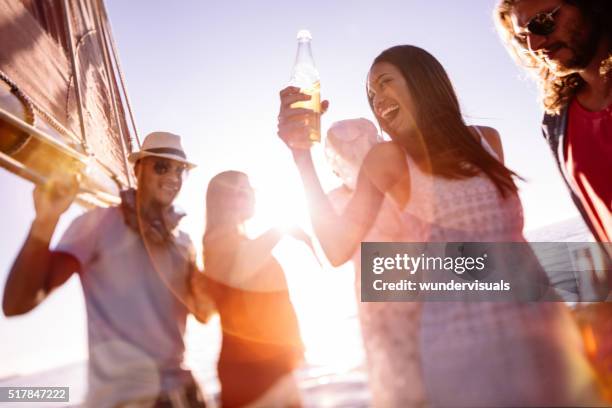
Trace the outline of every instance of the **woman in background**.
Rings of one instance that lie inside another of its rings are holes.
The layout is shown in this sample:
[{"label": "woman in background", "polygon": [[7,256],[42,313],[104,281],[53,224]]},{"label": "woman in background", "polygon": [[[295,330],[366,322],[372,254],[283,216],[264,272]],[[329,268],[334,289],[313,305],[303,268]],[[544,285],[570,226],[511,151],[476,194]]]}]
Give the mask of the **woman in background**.
[{"label": "woman in background", "polygon": [[[337,121],[329,128],[325,142],[326,159],[333,172],[341,179],[343,185],[331,191],[327,195],[336,212],[342,213],[355,192],[359,170],[368,152],[377,144],[383,142],[373,123],[364,118]],[[383,368],[389,366],[391,356],[381,351],[389,348],[384,343],[392,338],[377,335],[385,330],[380,324],[386,320],[381,318],[389,309],[385,302],[357,302],[361,332],[366,353],[369,386],[372,392],[372,406],[383,407],[389,406],[387,385],[396,380],[387,376],[393,371]],[[385,198],[372,226],[362,242],[396,242],[402,239],[401,213],[391,199]],[[419,392],[420,374],[419,365],[402,363],[403,369],[402,378],[413,385],[412,390]],[[355,293],[358,300],[361,295],[361,252],[359,246],[351,258],[355,269]],[[402,345],[404,353],[412,348],[415,355],[418,350],[417,336],[406,336]],[[407,333],[417,333],[417,319],[403,319],[403,331]],[[410,315],[409,308],[414,313],[418,312],[420,304],[413,302],[403,304],[403,315]]]},{"label": "woman in background", "polygon": [[[223,334],[221,351],[218,362],[218,375],[221,386],[222,407],[301,407],[300,396],[293,372],[303,359],[303,348],[295,312],[289,297],[288,288],[283,269],[272,254],[272,250],[279,241],[283,233],[276,229],[271,229],[255,239],[248,238],[243,224],[254,214],[254,193],[246,174],[236,171],[226,171],[215,176],[209,183],[206,198],[206,228],[203,241],[206,283],[208,292],[215,301],[220,317]],[[303,232],[296,230],[290,233],[296,238],[309,243],[309,238]]]}]

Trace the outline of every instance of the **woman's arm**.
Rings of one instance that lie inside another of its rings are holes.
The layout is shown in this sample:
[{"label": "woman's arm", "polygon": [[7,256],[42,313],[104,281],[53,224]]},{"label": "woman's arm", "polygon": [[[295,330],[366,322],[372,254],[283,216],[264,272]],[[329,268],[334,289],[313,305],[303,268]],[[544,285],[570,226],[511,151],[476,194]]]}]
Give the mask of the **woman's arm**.
[{"label": "woman's arm", "polygon": [[323,190],[315,169],[310,151],[306,150],[294,150],[293,153],[295,162],[299,170],[308,199],[311,221],[316,235],[330,263],[335,266],[339,266],[350,259],[365,235],[372,225],[374,221],[382,203],[383,195],[371,182],[363,170],[359,174],[356,189],[345,209],[341,214],[336,213],[328,197]]},{"label": "woman's arm", "polygon": [[[295,162],[299,170],[306,193],[310,209],[310,215],[315,233],[332,265],[337,266],[349,260],[373,224],[377,216],[385,194],[389,192],[401,207],[406,203],[408,190],[402,185],[408,174],[404,151],[400,147],[392,143],[385,143],[376,146],[366,155],[358,176],[356,189],[342,214],[336,213],[329,199],[324,192],[314,167],[310,150],[303,147],[308,145],[309,130],[306,125],[308,120],[312,120],[312,111],[292,108],[291,105],[297,101],[308,100],[310,96],[299,92],[299,88],[287,87],[280,92],[281,106],[278,121],[278,134],[292,151]],[[322,101],[321,112],[327,111],[328,101]]]},{"label": "woman's arm", "polygon": [[199,270],[194,261],[190,265],[190,272],[187,284],[188,289],[186,299],[188,309],[196,318],[201,323],[207,323],[213,315],[217,312],[215,303],[207,288],[207,281],[203,272]]},{"label": "woman's arm", "polygon": [[236,254],[233,263],[231,276],[241,281],[249,279],[267,263],[272,257],[272,251],[279,241],[282,236],[282,232],[277,228],[272,228],[254,239],[246,239],[239,243],[236,250]]},{"label": "woman's arm", "polygon": [[[211,234],[204,239],[204,246],[205,272],[215,279],[228,284],[240,287],[246,282],[250,282],[261,271],[266,271],[266,265],[274,260],[272,251],[284,235],[290,235],[295,239],[303,242],[312,249],[311,239],[306,233],[297,227],[289,229],[272,228],[254,239],[249,239],[241,235],[234,233],[225,234],[221,233]],[[261,279],[267,279],[263,275]]]},{"label": "woman's arm", "polygon": [[485,126],[477,126],[485,140],[491,147],[496,154],[499,160],[503,165],[504,161],[504,154],[502,145],[501,138],[497,130],[493,128]]},{"label": "woman's arm", "polygon": [[499,160],[503,165],[504,161],[504,154],[500,135],[496,129],[488,127],[483,127],[485,128],[481,128],[483,132],[485,138],[497,155]]},{"label": "woman's arm", "polygon": [[365,158],[362,166],[362,170],[372,182],[375,187],[393,200],[400,211],[407,205],[411,192],[410,175],[405,152],[401,146],[393,142],[384,142],[376,145],[369,151]]}]

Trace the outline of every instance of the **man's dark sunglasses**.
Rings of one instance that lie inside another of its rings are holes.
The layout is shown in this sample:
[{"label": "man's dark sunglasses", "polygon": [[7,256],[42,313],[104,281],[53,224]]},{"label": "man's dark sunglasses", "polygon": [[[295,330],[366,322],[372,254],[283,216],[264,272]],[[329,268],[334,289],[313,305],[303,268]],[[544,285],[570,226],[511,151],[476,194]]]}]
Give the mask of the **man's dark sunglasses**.
[{"label": "man's dark sunglasses", "polygon": [[[157,175],[164,175],[171,171],[172,166],[173,167],[172,163],[168,160],[159,160],[159,159],[154,162],[153,167],[154,170]],[[186,175],[188,171],[188,167],[183,164],[178,164],[174,166],[174,170],[178,176],[182,178]]]},{"label": "man's dark sunglasses", "polygon": [[560,9],[562,5],[560,5],[549,12],[542,12],[537,14],[531,18],[526,26],[527,30],[532,34],[541,36],[545,36],[549,35],[554,32],[556,28],[555,19],[555,15]]}]

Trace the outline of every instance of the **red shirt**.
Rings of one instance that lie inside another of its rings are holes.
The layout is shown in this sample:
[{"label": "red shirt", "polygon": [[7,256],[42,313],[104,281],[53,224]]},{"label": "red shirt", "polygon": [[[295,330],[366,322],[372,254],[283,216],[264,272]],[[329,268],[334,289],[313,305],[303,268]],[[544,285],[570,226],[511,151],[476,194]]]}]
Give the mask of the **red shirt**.
[{"label": "red shirt", "polygon": [[598,112],[591,112],[582,107],[575,98],[569,106],[565,151],[565,165],[572,183],[594,227],[598,241],[610,242],[612,238],[612,105]]}]

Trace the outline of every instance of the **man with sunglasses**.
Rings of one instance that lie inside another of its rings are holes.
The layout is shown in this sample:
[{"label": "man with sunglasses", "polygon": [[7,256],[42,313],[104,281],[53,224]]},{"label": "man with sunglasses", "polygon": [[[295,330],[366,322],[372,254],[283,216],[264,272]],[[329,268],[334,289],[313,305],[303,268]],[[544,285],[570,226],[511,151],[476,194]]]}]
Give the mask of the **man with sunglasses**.
[{"label": "man with sunglasses", "polygon": [[548,142],[574,202],[595,238],[601,242],[611,242],[612,236],[612,156],[612,0],[503,0],[497,5],[496,16],[499,30],[509,49],[521,64],[534,69],[543,93],[543,103],[545,110],[543,122],[543,133]]},{"label": "man with sunglasses", "polygon": [[27,239],[12,267],[5,288],[2,311],[8,316],[24,314],[33,309],[74,273],[80,275],[87,311],[89,357],[88,366],[89,389],[85,405],[94,407],[205,407],[202,395],[190,371],[183,367],[184,342],[183,337],[188,313],[192,311],[201,322],[207,318],[200,314],[202,303],[194,301],[200,291],[194,283],[202,277],[195,265],[195,252],[190,238],[176,227],[182,215],[176,212],[172,205],[181,188],[186,172],[195,166],[187,160],[178,135],[164,132],[153,132],[146,137],[140,151],[130,155],[138,185],[137,190],[123,191],[121,206],[90,210],[73,221],[54,250],[49,250],[49,243],[61,214],[71,205],[78,191],[78,180],[52,180],[46,185],[36,187],[34,193],[36,216]]},{"label": "man with sunglasses", "polygon": [[[612,6],[612,0],[500,0],[495,13],[499,30],[508,48],[520,63],[533,70],[542,90],[544,107],[543,132],[574,202],[593,235],[603,245],[602,257],[610,256],[610,242],[612,238]],[[612,302],[596,302],[576,309],[576,314],[585,334],[585,349],[598,373],[604,397],[608,402],[612,402]],[[608,271],[607,276],[597,283],[598,290],[609,293],[612,276]]]}]

